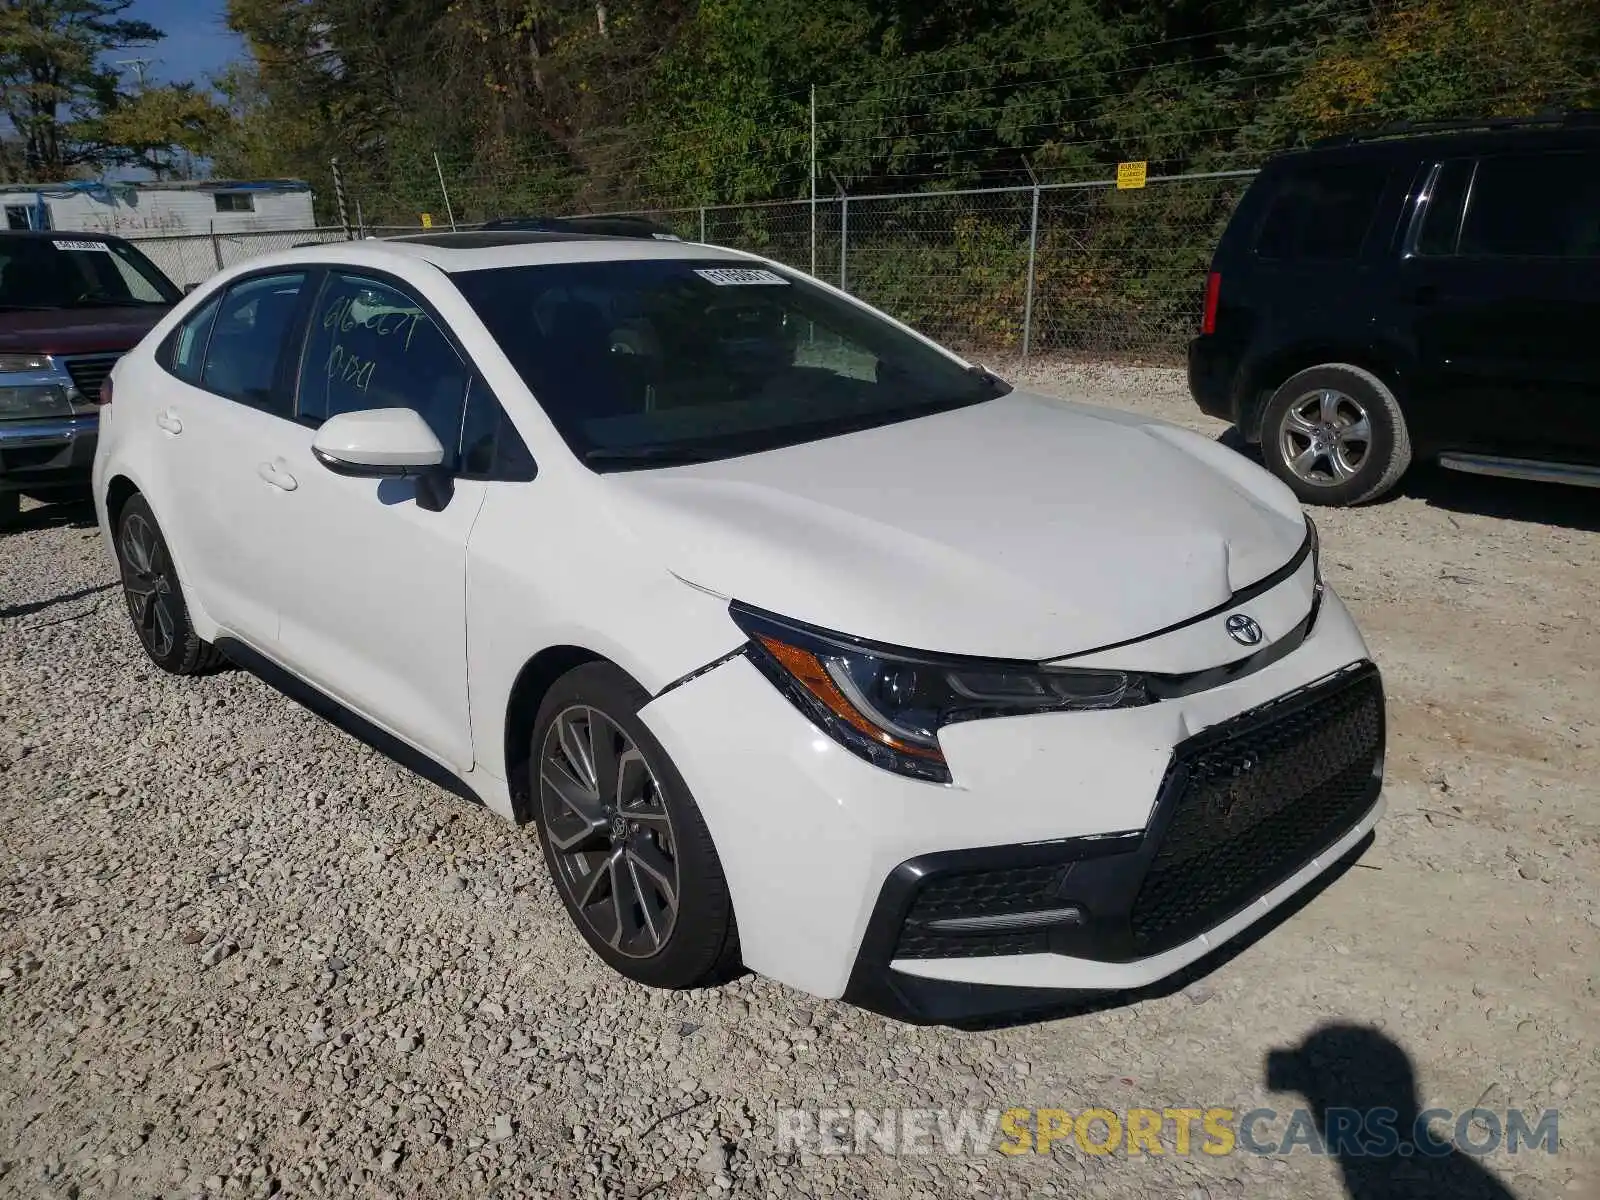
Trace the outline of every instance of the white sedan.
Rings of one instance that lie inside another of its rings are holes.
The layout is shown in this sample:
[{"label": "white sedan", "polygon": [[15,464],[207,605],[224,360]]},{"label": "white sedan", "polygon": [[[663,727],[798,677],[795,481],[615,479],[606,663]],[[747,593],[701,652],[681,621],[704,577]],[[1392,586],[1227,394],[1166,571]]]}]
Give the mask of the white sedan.
[{"label": "white sedan", "polygon": [[226,271],[188,297],[115,370],[106,391],[93,481],[103,536],[118,562],[136,635],[159,667],[186,675],[229,657],[273,678],[355,733],[504,818],[537,825],[557,892],[593,951],[628,978],[662,987],[705,986],[745,966],[796,987],[919,1021],[1021,1010],[1071,991],[1131,989],[1169,975],[1245,929],[1357,847],[1381,814],[1383,687],[1344,605],[1321,583],[1315,532],[1286,487],[1230,450],[1167,424],[1021,392],[838,290],[768,261],[707,245],[561,234],[478,233],[308,247]]}]

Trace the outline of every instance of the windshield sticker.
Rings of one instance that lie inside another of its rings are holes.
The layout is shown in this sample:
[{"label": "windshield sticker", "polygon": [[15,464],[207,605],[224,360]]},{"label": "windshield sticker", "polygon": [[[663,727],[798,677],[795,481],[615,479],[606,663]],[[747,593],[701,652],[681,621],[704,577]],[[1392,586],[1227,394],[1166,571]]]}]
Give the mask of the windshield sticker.
[{"label": "windshield sticker", "polygon": [[730,268],[719,269],[696,269],[694,273],[718,286],[757,285],[771,285],[788,286],[788,281],[773,272],[760,269]]},{"label": "windshield sticker", "polygon": [[110,253],[110,248],[106,243],[98,241],[72,240],[54,240],[53,244],[56,249],[67,251],[93,251]]}]

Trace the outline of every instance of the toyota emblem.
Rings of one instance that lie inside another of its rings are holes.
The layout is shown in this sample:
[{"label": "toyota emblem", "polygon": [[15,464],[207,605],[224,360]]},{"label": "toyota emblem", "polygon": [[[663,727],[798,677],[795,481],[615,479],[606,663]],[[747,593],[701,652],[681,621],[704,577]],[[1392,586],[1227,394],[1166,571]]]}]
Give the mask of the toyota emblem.
[{"label": "toyota emblem", "polygon": [[1259,644],[1263,637],[1262,629],[1256,621],[1241,612],[1228,616],[1225,625],[1226,631],[1233,640],[1242,645],[1251,646]]}]

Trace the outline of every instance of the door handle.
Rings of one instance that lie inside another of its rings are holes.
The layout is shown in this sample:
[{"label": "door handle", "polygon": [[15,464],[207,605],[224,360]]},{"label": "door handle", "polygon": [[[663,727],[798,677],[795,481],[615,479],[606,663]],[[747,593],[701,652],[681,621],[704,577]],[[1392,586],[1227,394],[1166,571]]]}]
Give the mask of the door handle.
[{"label": "door handle", "polygon": [[279,465],[283,461],[280,459],[273,462],[260,462],[257,467],[257,472],[261,479],[275,487],[287,492],[292,492],[298,487],[297,481],[293,475]]},{"label": "door handle", "polygon": [[159,428],[169,434],[176,435],[182,432],[183,426],[181,421],[173,410],[169,408],[159,411],[156,417],[156,422]]}]

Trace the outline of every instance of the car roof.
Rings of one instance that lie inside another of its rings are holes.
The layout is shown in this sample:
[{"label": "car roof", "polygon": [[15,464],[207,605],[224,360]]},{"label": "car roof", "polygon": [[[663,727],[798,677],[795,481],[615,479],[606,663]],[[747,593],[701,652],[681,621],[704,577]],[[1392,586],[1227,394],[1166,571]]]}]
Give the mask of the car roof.
[{"label": "car roof", "polygon": [[656,259],[726,260],[740,262],[762,261],[755,256],[727,248],[686,242],[581,234],[520,231],[441,231],[390,238],[316,243],[252,260],[251,266],[328,265],[361,265],[378,269],[405,261],[423,261],[447,273],[545,264]]}]

